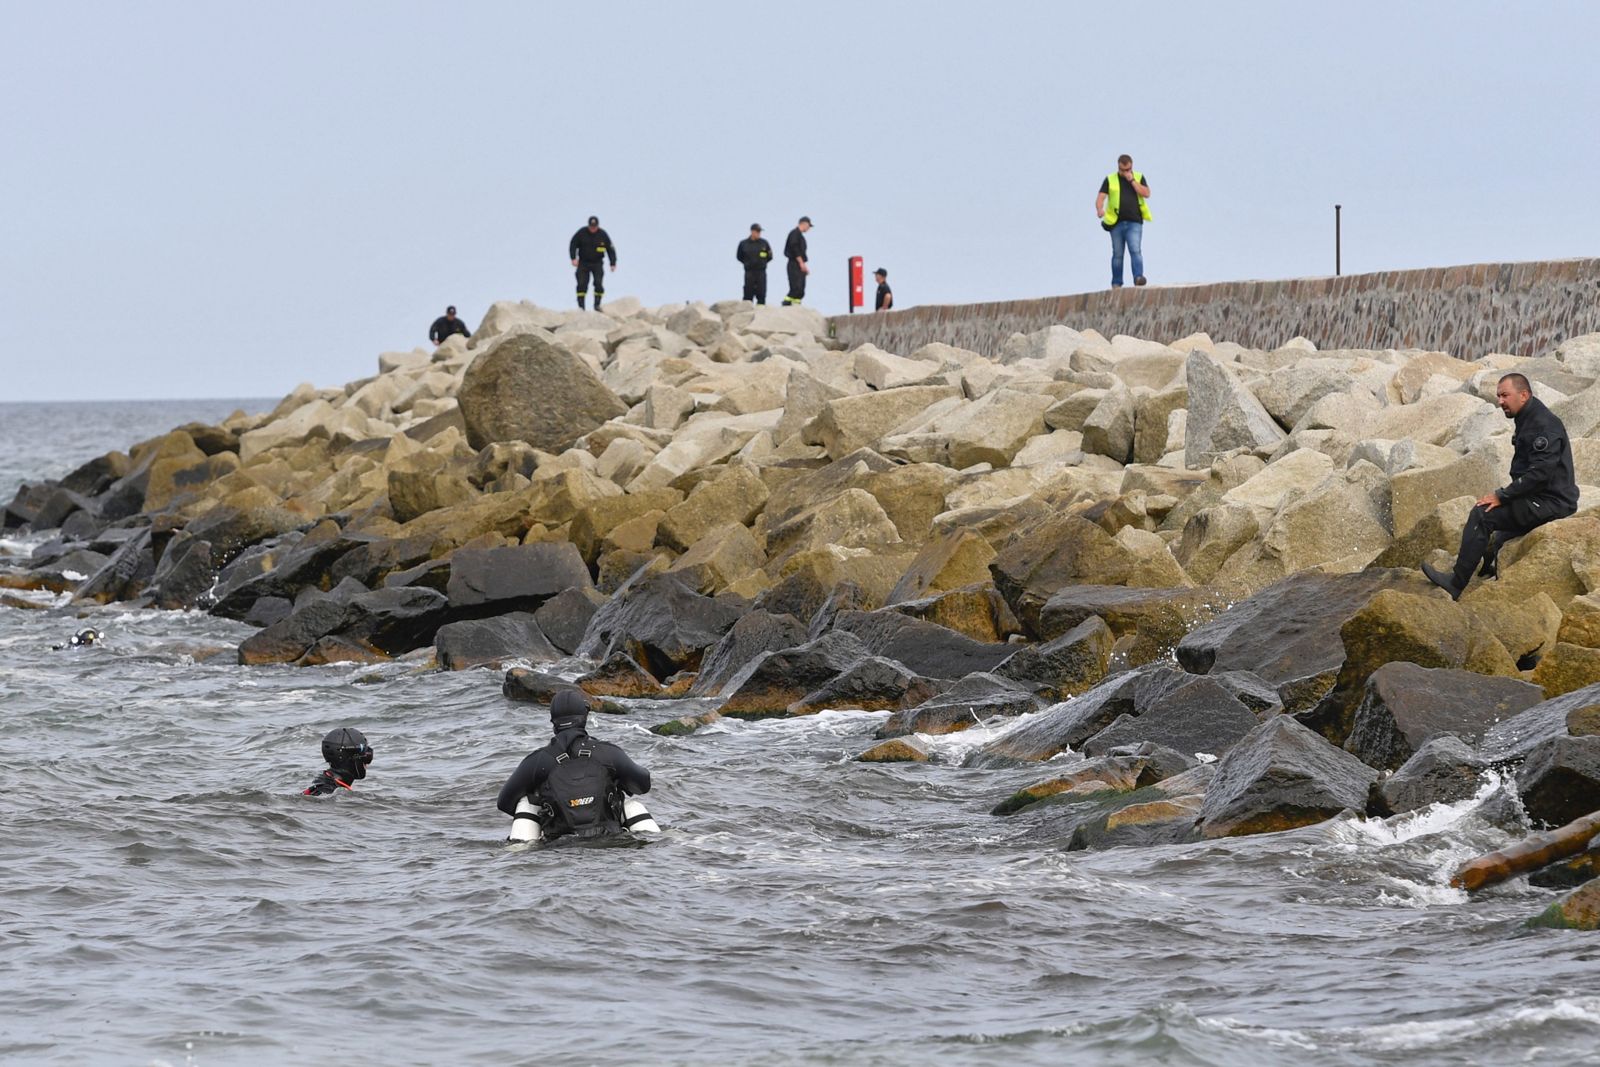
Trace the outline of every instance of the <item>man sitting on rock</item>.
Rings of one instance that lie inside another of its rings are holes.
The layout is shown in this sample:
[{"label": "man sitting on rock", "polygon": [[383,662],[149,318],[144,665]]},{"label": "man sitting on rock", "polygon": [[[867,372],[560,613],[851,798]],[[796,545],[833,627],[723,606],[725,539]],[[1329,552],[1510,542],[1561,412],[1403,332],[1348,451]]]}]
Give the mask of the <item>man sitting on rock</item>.
[{"label": "man sitting on rock", "polygon": [[555,695],[549,708],[554,735],[550,743],[526,756],[501,789],[496,806],[507,815],[517,818],[519,803],[526,797],[541,807],[538,819],[544,839],[570,835],[581,837],[599,836],[624,830],[621,794],[648,794],[651,780],[649,772],[632,761],[617,745],[593,739],[587,734],[588,701],[578,689],[564,689]]},{"label": "man sitting on rock", "polygon": [[1520,373],[1508,373],[1499,379],[1496,396],[1499,407],[1515,424],[1510,484],[1478,499],[1465,527],[1453,573],[1446,573],[1425,562],[1421,567],[1428,579],[1458,600],[1476,570],[1480,576],[1495,578],[1497,553],[1506,540],[1523,535],[1545,523],[1572,515],[1576,510],[1579,496],[1574,473],[1573,456],[1565,427],[1543,402],[1532,396],[1528,379]]}]

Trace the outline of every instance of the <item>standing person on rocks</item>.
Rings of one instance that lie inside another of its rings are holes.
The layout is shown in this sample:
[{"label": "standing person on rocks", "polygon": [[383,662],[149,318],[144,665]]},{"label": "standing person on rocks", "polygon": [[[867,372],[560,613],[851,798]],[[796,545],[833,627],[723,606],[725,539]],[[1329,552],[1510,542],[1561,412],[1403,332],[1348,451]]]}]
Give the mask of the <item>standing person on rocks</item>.
[{"label": "standing person on rocks", "polygon": [[442,343],[451,336],[460,335],[469,339],[471,335],[464,322],[456,317],[457,311],[454,305],[447,307],[445,314],[434,320],[429,331],[429,338],[436,346]]},{"label": "standing person on rocks", "polygon": [[1446,573],[1425,562],[1421,568],[1429,580],[1458,600],[1475,572],[1484,577],[1497,576],[1496,554],[1506,541],[1520,536],[1545,523],[1572,515],[1576,511],[1579,495],[1574,473],[1573,456],[1565,427],[1543,402],[1532,396],[1528,379],[1520,373],[1508,373],[1498,380],[1496,399],[1505,416],[1514,420],[1514,453],[1510,468],[1511,483],[1478,499],[1465,526],[1453,572]]},{"label": "standing person on rocks", "polygon": [[1095,214],[1100,217],[1103,228],[1110,232],[1112,247],[1112,288],[1123,287],[1124,248],[1131,254],[1134,283],[1138,287],[1146,284],[1142,254],[1142,225],[1152,217],[1146,200],[1150,195],[1150,188],[1143,174],[1133,169],[1131,156],[1124,154],[1118,158],[1118,170],[1103,181],[1095,202]]},{"label": "standing person on rocks", "polygon": [[735,256],[744,267],[743,300],[762,305],[766,304],[767,270],[773,255],[770,243],[762,237],[762,227],[758,224],[751,224],[749,237],[739,242]]},{"label": "standing person on rocks", "polygon": [[787,260],[788,293],[783,301],[784,305],[798,305],[802,303],[806,286],[806,277],[809,273],[807,241],[805,235],[813,225],[808,216],[802,216],[794,229],[790,231],[785,244],[785,253]]},{"label": "standing person on rocks", "polygon": [[607,232],[601,228],[597,216],[589,216],[585,227],[579,229],[569,242],[569,258],[576,269],[577,307],[584,308],[591,277],[594,284],[595,299],[594,310],[599,311],[603,302],[605,263],[608,258],[612,272],[618,269],[616,249]]},{"label": "standing person on rocks", "polygon": [[[628,828],[623,815],[623,795],[648,794],[651,783],[649,772],[632,761],[618,746],[591,738],[587,733],[588,702],[582,691],[566,688],[555,695],[549,708],[554,736],[548,744],[525,757],[501,789],[496,806],[510,817],[536,817],[545,839],[570,835],[581,837],[601,836]],[[518,804],[526,798],[540,807],[539,815],[518,816]]]},{"label": "standing person on rocks", "polygon": [[321,746],[328,768],[316,776],[301,795],[324,796],[336,793],[341,788],[353,790],[353,782],[365,777],[367,767],[373,760],[373,751],[362,732],[353,728],[338,728],[328,733],[324,738]]},{"label": "standing person on rocks", "polygon": [[887,283],[887,271],[880,267],[873,272],[877,283],[874,312],[891,310],[893,306],[893,297],[892,290]]}]

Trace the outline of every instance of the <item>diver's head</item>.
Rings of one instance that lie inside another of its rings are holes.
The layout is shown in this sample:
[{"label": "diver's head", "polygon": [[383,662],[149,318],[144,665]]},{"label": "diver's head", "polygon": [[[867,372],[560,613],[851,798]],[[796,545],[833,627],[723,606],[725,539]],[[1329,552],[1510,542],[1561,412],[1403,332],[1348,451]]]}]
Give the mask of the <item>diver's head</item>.
[{"label": "diver's head", "polygon": [[95,629],[91,627],[79,630],[70,640],[70,646],[91,646],[101,642],[103,636]]},{"label": "diver's head", "polygon": [[550,709],[552,727],[557,732],[574,728],[581,729],[585,728],[589,711],[586,696],[578,689],[564,689],[554,695]]},{"label": "diver's head", "polygon": [[345,771],[354,779],[364,778],[367,766],[373,760],[373,750],[362,733],[355,728],[338,728],[328,733],[322,740],[322,754],[330,767]]}]

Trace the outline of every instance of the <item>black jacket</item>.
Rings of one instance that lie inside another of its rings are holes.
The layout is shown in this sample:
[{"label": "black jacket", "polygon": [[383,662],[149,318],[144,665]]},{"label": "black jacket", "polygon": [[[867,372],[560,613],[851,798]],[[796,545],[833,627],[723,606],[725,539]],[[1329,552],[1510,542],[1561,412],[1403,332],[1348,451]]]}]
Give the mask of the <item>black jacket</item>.
[{"label": "black jacket", "polygon": [[1572,451],[1565,427],[1542,401],[1532,396],[1514,419],[1514,454],[1510,469],[1511,483],[1495,493],[1505,504],[1520,499],[1549,501],[1559,513],[1572,514],[1578,506],[1578,491],[1574,471]]},{"label": "black jacket", "polygon": [[[570,729],[556,734],[548,744],[525,757],[500,790],[496,806],[507,815],[515,815],[517,804],[525,797],[538,795],[538,791],[556,765],[556,757],[568,751],[573,742],[581,736],[587,736],[586,730]],[[608,768],[619,788],[629,795],[649,793],[650,785],[650,772],[634,763],[616,744],[591,739],[594,759]]]},{"label": "black jacket", "polygon": [[788,235],[785,245],[785,256],[791,260],[807,258],[807,241],[805,235],[797,226]]},{"label": "black jacket", "polygon": [[429,339],[436,344],[441,343],[449,337],[457,334],[470,338],[470,333],[465,324],[460,318],[451,319],[447,316],[440,316],[433,323],[429,331]]},{"label": "black jacket", "polygon": [[765,271],[773,256],[771,244],[763,238],[746,238],[739,243],[735,256],[744,266],[746,271]]},{"label": "black jacket", "polygon": [[337,793],[340,788],[351,789],[351,783],[357,779],[353,772],[342,769],[330,768],[323,771],[313,779],[310,785],[303,791],[301,795],[322,796]]},{"label": "black jacket", "polygon": [[597,264],[608,257],[611,266],[615,267],[617,260],[616,250],[607,232],[602,228],[592,232],[585,225],[576,232],[569,243],[569,259],[578,259],[580,263]]}]

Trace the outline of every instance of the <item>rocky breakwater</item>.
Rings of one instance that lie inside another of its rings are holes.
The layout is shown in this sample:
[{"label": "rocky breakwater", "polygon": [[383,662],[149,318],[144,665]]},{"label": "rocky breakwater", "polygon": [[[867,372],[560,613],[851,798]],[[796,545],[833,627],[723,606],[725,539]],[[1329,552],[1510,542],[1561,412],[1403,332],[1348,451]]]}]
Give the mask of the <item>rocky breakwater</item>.
[{"label": "rocky breakwater", "polygon": [[496,303],[472,341],[379,357],[378,375],[334,389],[301,385],[270,412],[184,428],[91,461],[58,482],[23,486],[3,512],[4,526],[56,533],[0,576],[3,586],[69,591],[81,600],[208,610],[261,628],[238,648],[241,662],[319,664],[412,656],[448,669],[510,665],[503,688],[514,699],[546,700],[569,656],[588,662],[580,684],[599,697],[694,698],[694,713],[658,726],[684,733],[720,715],[762,718],[846,707],[889,711],[874,759],[928,758],[927,737],[1015,717],[1018,725],[966,757],[978,765],[1050,761],[1049,776],[997,808],[1085,846],[1274,831],[1348,811],[1397,811],[1468,790],[1484,766],[1515,763],[1531,794],[1557,780],[1567,799],[1531,802],[1534,818],[1600,802],[1600,787],[1584,767],[1589,718],[1568,716],[1536,746],[1483,748],[1514,717],[1600,691],[1600,514],[1585,510],[1512,543],[1501,555],[1501,575],[1453,603],[1414,576],[1419,561],[1449,554],[1474,497],[1505,481],[1512,426],[1489,401],[1501,373],[1520,370],[1571,429],[1580,483],[1600,485],[1600,335],[1572,339],[1539,358],[1418,351],[1318,351],[1299,338],[1268,352],[1196,335],[1165,343],[1056,327],[1010,338],[996,359],[937,343],[903,354],[839,345],[813,311],[732,303],[646,308],[618,299],[601,314]]}]

